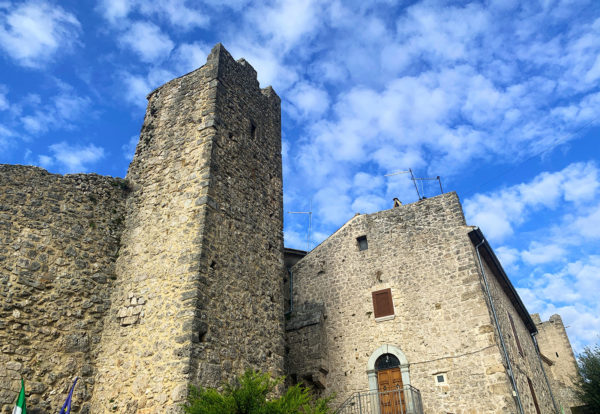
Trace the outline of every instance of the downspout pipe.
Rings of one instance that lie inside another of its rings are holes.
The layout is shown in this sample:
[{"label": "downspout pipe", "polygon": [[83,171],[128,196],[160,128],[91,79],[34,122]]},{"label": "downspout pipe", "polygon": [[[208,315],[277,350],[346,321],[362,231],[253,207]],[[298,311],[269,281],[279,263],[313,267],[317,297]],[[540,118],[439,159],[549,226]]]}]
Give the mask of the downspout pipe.
[{"label": "downspout pipe", "polygon": [[531,333],[531,334],[534,344],[536,351],[537,358],[538,360],[548,388],[553,404],[556,413],[560,413],[559,412],[558,406],[556,402],[547,376],[544,369],[540,354],[539,346],[538,345],[536,335],[538,333]]},{"label": "downspout pipe", "polygon": [[293,311],[293,273],[290,267],[287,268],[290,282],[289,286],[289,295],[290,299],[289,300],[289,304],[290,306],[287,312],[285,312],[284,316],[290,315]]},{"label": "downspout pipe", "polygon": [[525,414],[522,405],[520,396],[508,354],[504,341],[493,300],[491,295],[487,278],[480,255],[479,249],[486,241],[484,238],[475,248],[484,283],[486,294],[488,298],[499,337],[501,346],[507,365],[507,370],[516,399],[519,411],[520,414]]}]

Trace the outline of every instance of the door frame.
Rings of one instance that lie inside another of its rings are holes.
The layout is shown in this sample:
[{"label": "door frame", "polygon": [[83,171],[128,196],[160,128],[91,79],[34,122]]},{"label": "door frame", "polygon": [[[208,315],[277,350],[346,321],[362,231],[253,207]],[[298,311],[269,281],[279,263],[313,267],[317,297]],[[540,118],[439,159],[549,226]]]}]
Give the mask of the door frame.
[{"label": "door frame", "polygon": [[375,362],[380,356],[388,353],[397,357],[400,362],[400,367],[403,385],[406,386],[410,385],[409,364],[405,355],[401,350],[401,349],[393,345],[386,344],[382,345],[373,352],[370,357],[367,364],[367,372],[369,387],[369,391],[378,391],[377,373],[375,369]]},{"label": "door frame", "polygon": [[[388,353],[397,357],[400,363],[400,368],[403,386],[405,388],[410,385],[409,364],[405,355],[401,350],[401,349],[393,345],[387,344],[382,345],[373,352],[369,358],[367,365],[367,373],[369,386],[369,390],[377,395],[376,408],[376,413],[380,413],[379,406],[379,400],[377,392],[379,391],[377,372],[375,368],[375,362],[380,356]],[[406,403],[407,413],[413,413],[413,405],[409,398],[405,398]]]}]

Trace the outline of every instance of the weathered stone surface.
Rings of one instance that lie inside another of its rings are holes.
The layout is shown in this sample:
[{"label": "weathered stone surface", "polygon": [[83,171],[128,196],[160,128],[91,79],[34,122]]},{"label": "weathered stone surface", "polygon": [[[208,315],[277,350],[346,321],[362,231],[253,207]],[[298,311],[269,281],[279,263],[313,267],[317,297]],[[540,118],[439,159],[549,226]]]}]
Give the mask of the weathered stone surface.
[{"label": "weathered stone surface", "polygon": [[539,314],[533,314],[532,318],[536,324],[538,332],[536,337],[541,354],[543,355],[544,369],[551,384],[555,399],[560,411],[568,414],[571,413],[571,407],[579,407],[581,404],[574,391],[575,387],[574,380],[578,377],[577,364],[573,351],[560,315],[557,314],[551,315],[548,321],[541,321]]},{"label": "weathered stone surface", "polygon": [[[326,394],[336,393],[335,403],[341,403],[353,392],[367,390],[374,385],[369,383],[368,361],[376,351],[392,347],[399,348],[407,360],[405,380],[421,391],[425,412],[484,413],[502,413],[517,412],[496,331],[482,287],[482,279],[473,244],[467,235],[473,228],[466,225],[459,200],[454,192],[368,215],[357,215],[292,267],[294,308],[287,326],[288,376],[313,383]],[[492,281],[492,296],[500,314],[501,330],[510,343],[507,311],[513,314],[525,351],[525,357],[516,356],[514,346],[509,345],[509,354],[517,375],[518,387],[528,412],[533,412],[526,377],[531,377],[543,412],[551,412],[552,406],[527,328],[488,267],[487,275]],[[372,292],[391,287],[394,317],[374,320]],[[321,304],[325,316],[315,325],[316,318],[306,314],[305,305]],[[360,251],[357,238],[367,236],[368,249]],[[448,382],[443,386],[437,385],[435,376],[444,373]]]},{"label": "weathered stone surface", "polygon": [[[3,413],[12,412],[13,404],[20,386],[20,378],[25,377],[29,404],[33,412],[44,413],[51,406],[55,412],[64,400],[73,376],[87,372],[87,376],[78,386],[89,396],[95,383],[89,377],[96,368],[97,343],[89,339],[102,330],[104,310],[90,307],[90,303],[107,304],[115,276],[114,265],[121,235],[125,199],[128,193],[125,180],[92,174],[56,175],[35,167],[0,165],[0,322],[0,406]],[[76,396],[74,412],[78,412],[82,401]]]},{"label": "weathered stone surface", "polygon": [[150,94],[146,116],[135,156],[127,175],[133,191],[127,201],[124,231],[116,267],[117,278],[111,298],[111,306],[103,331],[95,386],[90,408],[93,413],[114,412],[163,413],[178,410],[190,382],[216,386],[249,368],[283,374],[283,308],[281,275],[283,267],[281,148],[280,101],[273,91],[260,89],[254,69],[246,62],[235,62],[222,45],[216,45],[202,68],[166,84]]}]

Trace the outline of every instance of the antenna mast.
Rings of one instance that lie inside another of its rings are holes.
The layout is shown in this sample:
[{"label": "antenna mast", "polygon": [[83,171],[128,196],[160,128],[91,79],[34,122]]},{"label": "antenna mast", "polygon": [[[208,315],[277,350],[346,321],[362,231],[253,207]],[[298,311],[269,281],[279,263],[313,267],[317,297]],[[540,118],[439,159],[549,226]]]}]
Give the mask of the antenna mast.
[{"label": "antenna mast", "polygon": [[440,176],[437,176],[433,178],[428,177],[422,178],[416,178],[413,173],[412,169],[408,168],[410,169],[403,171],[399,171],[384,175],[387,176],[392,176],[402,174],[410,173],[415,189],[417,193],[418,199],[421,200],[425,197],[420,194],[417,184],[417,181],[433,180],[437,180],[439,184],[440,188],[440,193],[443,194],[443,190]]},{"label": "antenna mast", "polygon": [[410,173],[411,177],[411,181],[412,180],[415,187],[415,189],[417,193],[418,199],[421,200],[422,198],[419,192],[416,182],[417,179],[414,176],[412,169],[409,168],[408,170],[404,171],[399,171],[392,173],[384,175],[387,176],[392,176],[401,174]]},{"label": "antenna mast", "polygon": [[288,211],[288,214],[307,214],[309,219],[308,225],[307,238],[307,252],[310,251],[310,238],[312,222],[312,197],[310,201],[309,211],[307,212],[302,211],[298,212],[296,212]]}]

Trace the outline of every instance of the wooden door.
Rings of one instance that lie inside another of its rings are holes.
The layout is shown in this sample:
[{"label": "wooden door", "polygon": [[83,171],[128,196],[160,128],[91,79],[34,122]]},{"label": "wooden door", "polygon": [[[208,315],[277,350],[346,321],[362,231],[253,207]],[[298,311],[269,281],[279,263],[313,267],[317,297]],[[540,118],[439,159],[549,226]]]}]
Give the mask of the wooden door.
[{"label": "wooden door", "polygon": [[406,412],[405,399],[403,391],[403,386],[401,372],[400,368],[392,368],[390,369],[382,370],[377,372],[378,380],[380,408],[380,414],[400,414]]}]

